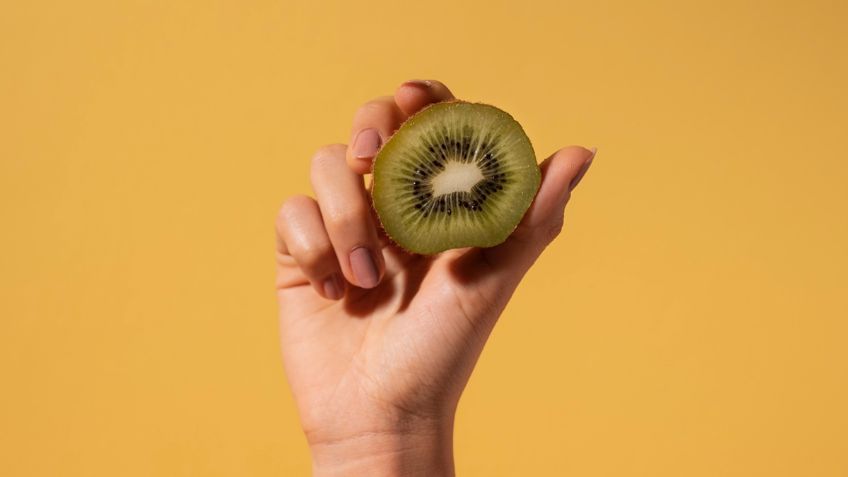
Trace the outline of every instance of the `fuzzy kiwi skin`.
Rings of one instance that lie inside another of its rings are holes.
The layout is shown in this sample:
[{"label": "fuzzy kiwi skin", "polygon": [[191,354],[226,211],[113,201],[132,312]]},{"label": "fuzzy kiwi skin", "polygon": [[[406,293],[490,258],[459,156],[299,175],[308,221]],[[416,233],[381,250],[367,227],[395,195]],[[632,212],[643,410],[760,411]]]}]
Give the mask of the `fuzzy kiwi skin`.
[{"label": "fuzzy kiwi skin", "polygon": [[[485,248],[495,246],[503,242],[511,235],[530,206],[539,188],[541,181],[541,172],[536,161],[536,157],[529,139],[520,124],[508,113],[486,103],[451,100],[429,105],[408,118],[384,143],[372,162],[371,171],[373,180],[371,189],[372,203],[375,208],[376,214],[386,235],[400,248],[408,253],[424,255],[433,255],[453,248],[476,247]],[[398,132],[411,125],[422,115],[432,108],[437,108],[451,105],[452,104],[464,104],[484,106],[495,110],[515,123],[526,141],[526,145],[533,157],[533,166],[530,175],[524,178],[525,186],[532,182],[532,187],[528,188],[528,192],[532,189],[532,194],[523,196],[523,202],[519,204],[520,208],[519,218],[512,227],[503,227],[489,231],[498,232],[459,243],[455,243],[437,247],[407,247],[393,235],[383,222],[383,217],[377,205],[378,182],[376,178],[378,160],[383,152],[391,145]]]}]

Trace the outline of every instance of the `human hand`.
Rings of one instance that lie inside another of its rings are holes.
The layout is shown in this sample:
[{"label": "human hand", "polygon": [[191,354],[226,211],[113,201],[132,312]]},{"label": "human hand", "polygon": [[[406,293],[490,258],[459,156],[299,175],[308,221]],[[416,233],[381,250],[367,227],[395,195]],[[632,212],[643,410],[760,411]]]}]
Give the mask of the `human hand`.
[{"label": "human hand", "polygon": [[312,455],[314,475],[453,475],[452,430],[456,405],[491,330],[525,272],[562,229],[564,206],[593,159],[594,152],[577,146],[561,149],[542,162],[542,182],[536,198],[516,230],[505,243],[492,248],[452,250],[430,257],[409,254],[392,245],[379,228],[363,180],[379,147],[406,118],[430,103],[454,99],[447,87],[436,81],[402,83],[393,96],[380,97],[365,104],[355,114],[350,147],[339,144],[322,147],[312,158],[311,179],[316,198],[297,196],[286,200],[278,216],[277,286],[284,365]]}]

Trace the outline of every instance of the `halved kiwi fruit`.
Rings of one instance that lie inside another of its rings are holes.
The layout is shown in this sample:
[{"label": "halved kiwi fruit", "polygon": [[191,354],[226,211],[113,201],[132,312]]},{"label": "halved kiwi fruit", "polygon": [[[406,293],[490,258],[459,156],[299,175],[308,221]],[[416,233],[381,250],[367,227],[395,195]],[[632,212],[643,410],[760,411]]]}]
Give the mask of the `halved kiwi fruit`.
[{"label": "halved kiwi fruit", "polygon": [[541,175],[531,143],[521,127],[508,113],[490,105],[457,101],[432,104],[412,116],[386,141],[374,160],[372,196],[375,208],[387,235],[402,248],[414,253],[431,254],[460,247],[490,247],[503,242],[515,228],[529,207],[539,187]]}]

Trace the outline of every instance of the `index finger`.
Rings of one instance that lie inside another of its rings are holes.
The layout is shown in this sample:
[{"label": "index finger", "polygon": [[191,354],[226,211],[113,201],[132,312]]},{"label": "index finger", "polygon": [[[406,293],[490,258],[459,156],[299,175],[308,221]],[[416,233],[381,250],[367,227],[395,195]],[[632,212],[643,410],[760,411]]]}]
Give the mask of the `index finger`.
[{"label": "index finger", "polygon": [[443,83],[433,80],[411,80],[400,85],[393,96],[383,96],[367,102],[357,110],[353,121],[350,145],[347,149],[346,162],[355,173],[362,175],[370,172],[373,160],[382,145],[409,116],[431,103],[454,99],[453,95]]}]

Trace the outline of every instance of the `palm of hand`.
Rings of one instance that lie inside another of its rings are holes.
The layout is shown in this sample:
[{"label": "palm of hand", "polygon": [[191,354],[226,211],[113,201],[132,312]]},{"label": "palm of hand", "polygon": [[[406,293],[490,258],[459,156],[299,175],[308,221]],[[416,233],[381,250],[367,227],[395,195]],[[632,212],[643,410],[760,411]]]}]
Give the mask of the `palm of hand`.
[{"label": "palm of hand", "polygon": [[409,255],[389,244],[383,249],[386,260],[386,276],[379,286],[370,290],[352,289],[345,301],[329,301],[319,296],[308,284],[279,290],[281,319],[287,322],[282,337],[287,372],[309,440],[331,440],[339,436],[320,434],[329,422],[347,421],[352,427],[343,431],[345,437],[358,432],[374,432],[373,423],[390,416],[435,419],[449,415],[468,377],[494,321],[510,296],[502,288],[503,280],[487,280],[481,273],[490,267],[477,250],[452,251],[432,258]]}]

